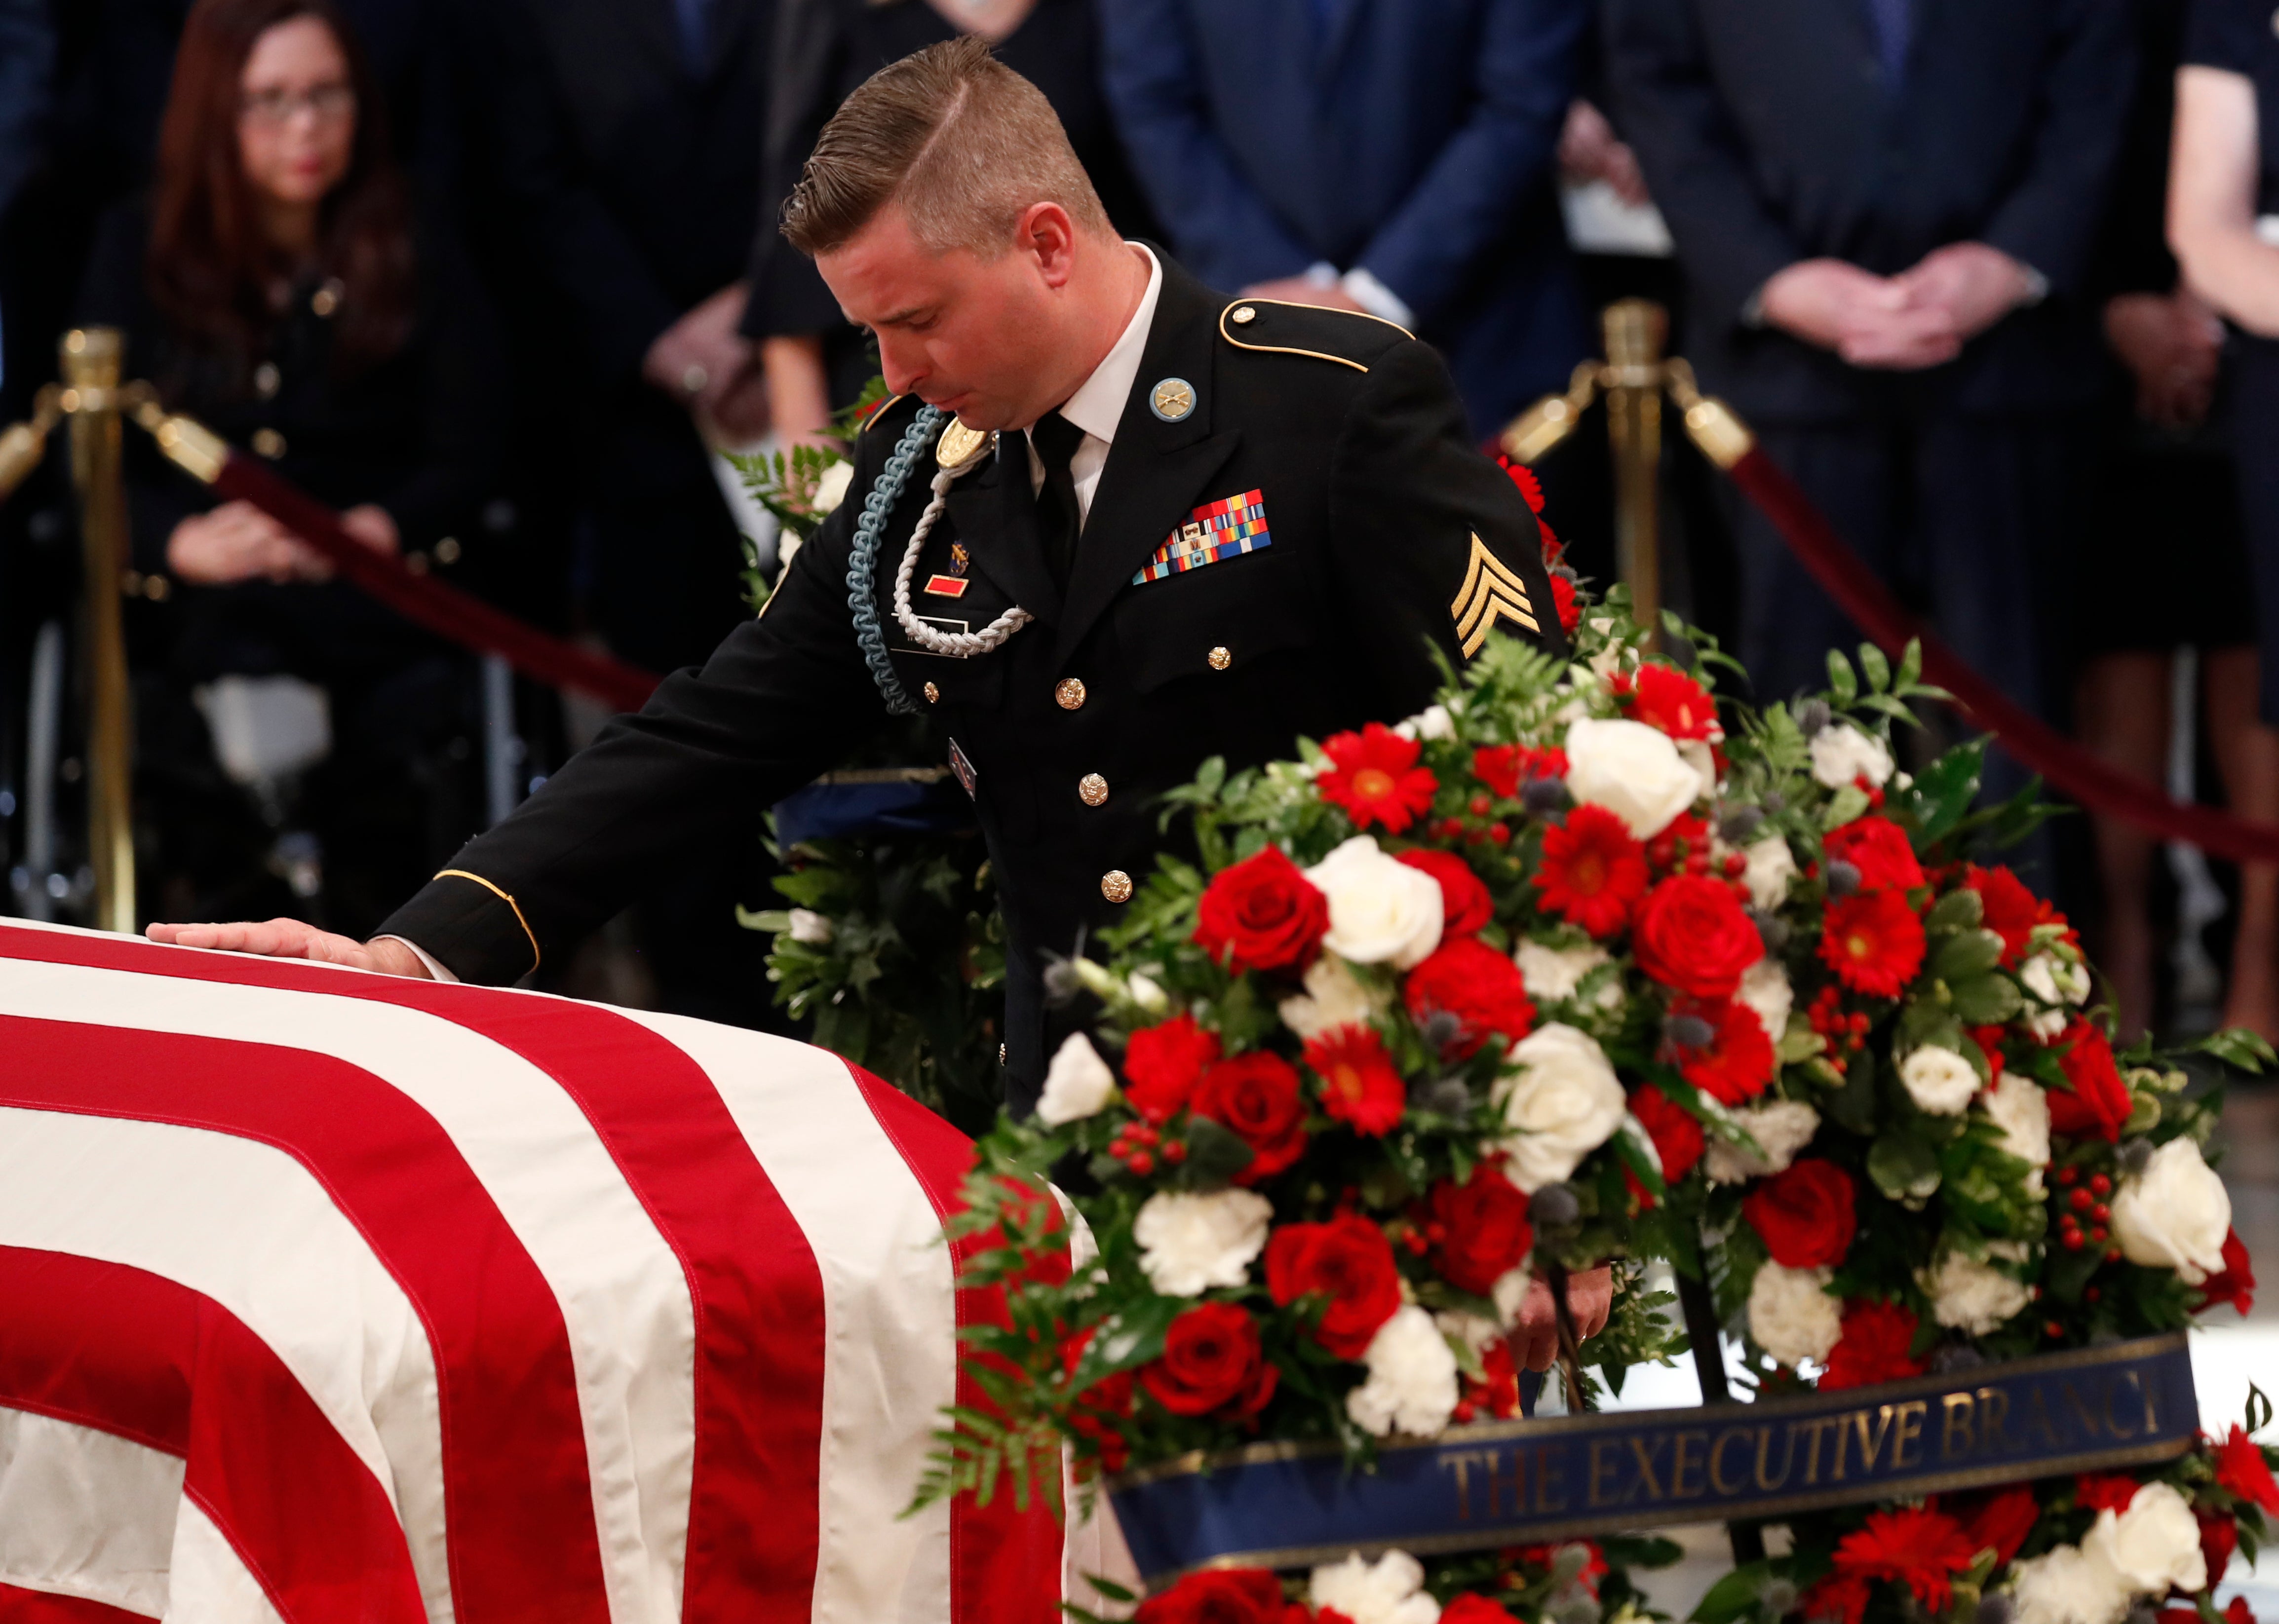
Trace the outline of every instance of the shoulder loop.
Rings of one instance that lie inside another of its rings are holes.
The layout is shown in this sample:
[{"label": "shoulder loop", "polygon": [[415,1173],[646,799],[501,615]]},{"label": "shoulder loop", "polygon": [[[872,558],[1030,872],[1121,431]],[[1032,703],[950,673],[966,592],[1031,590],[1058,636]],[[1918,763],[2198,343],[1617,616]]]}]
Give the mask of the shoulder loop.
[{"label": "shoulder loop", "polygon": [[1233,347],[1255,352],[1290,354],[1332,362],[1367,374],[1370,368],[1365,364],[1340,355],[1298,346],[1269,344],[1249,341],[1230,330],[1231,322],[1236,312],[1268,306],[1346,317],[1374,322],[1413,341],[1415,335],[1403,326],[1366,312],[1344,310],[1285,301],[1247,298],[1235,300],[1223,309],[1217,324],[1221,338]]}]

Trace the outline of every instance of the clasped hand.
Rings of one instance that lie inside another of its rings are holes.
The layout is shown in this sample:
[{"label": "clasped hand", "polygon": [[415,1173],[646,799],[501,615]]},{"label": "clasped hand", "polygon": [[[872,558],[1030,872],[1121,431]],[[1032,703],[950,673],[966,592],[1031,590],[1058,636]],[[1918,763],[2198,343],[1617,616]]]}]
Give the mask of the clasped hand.
[{"label": "clasped hand", "polygon": [[1840,259],[1800,260],[1767,280],[1761,295],[1766,323],[1837,355],[1853,366],[1884,370],[1920,370],[1954,359],[1965,343],[2028,299],[2030,285],[2029,272],[2011,257],[1982,242],[1961,242],[1943,246],[1897,277],[1882,277]]},{"label": "clasped hand", "polygon": [[[331,577],[334,566],[321,554],[263,509],[243,501],[233,501],[180,522],[169,536],[166,549],[167,566],[179,579],[195,585],[222,586],[262,578],[279,583],[322,581]],[[394,555],[401,543],[394,520],[383,508],[364,504],[341,514],[341,525],[357,540],[381,554]]]}]

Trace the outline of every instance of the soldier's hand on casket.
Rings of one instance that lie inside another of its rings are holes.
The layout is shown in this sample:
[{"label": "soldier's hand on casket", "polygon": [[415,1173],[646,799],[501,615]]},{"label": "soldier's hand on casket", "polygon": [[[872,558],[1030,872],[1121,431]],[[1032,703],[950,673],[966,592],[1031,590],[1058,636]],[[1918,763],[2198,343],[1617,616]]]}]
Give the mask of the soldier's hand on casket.
[{"label": "soldier's hand on casket", "polygon": [[[1513,1351],[1527,1368],[1539,1372],[1548,1369],[1558,1352],[1558,1335],[1555,1314],[1549,1284],[1539,1275],[1531,1280],[1516,1326],[1509,1336]],[[1568,1305],[1578,1340],[1586,1340],[1604,1329],[1610,1314],[1612,1290],[1610,1268],[1603,1267],[1571,1273],[1568,1279]]]},{"label": "soldier's hand on casket", "polygon": [[406,944],[389,937],[367,943],[318,930],[301,921],[279,917],[265,923],[242,922],[218,923],[150,924],[145,932],[155,942],[286,958],[296,958],[402,976],[427,978],[429,971]]}]

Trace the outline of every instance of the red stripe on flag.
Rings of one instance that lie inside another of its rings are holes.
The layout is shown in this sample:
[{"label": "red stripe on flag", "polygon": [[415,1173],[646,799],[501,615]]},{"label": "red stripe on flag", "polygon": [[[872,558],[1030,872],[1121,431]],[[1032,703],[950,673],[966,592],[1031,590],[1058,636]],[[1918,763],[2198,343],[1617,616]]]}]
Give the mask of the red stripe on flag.
[{"label": "red stripe on flag", "polygon": [[149,1624],[149,1616],[88,1598],[34,1590],[0,1582],[0,1624]]},{"label": "red stripe on flag", "polygon": [[[0,1300],[8,1304],[5,1337],[0,1337],[0,1404],[119,1435],[186,1459],[185,1490],[225,1536],[288,1624],[425,1624],[426,1613],[402,1529],[381,1486],[270,1347],[222,1306],[179,1283],[136,1268],[70,1254],[0,1245]],[[39,1618],[0,1594],[0,1619]],[[134,1618],[105,1606],[104,1617]]]},{"label": "red stripe on flag", "polygon": [[458,1615],[471,1624],[515,1616],[535,1602],[588,1624],[606,1624],[601,1563],[574,1374],[564,1323],[552,1291],[449,1138],[424,1109],[391,1085],[344,1061],[300,1049],[23,1017],[0,1017],[0,1105],[168,1122],[262,1141],[292,1155],[315,1176],[403,1290],[425,1327],[436,1365],[452,1586]]},{"label": "red stripe on flag", "polygon": [[[1058,1620],[1063,1530],[1048,1508],[1033,1501],[1027,1512],[1016,1511],[1011,1493],[1001,1492],[982,1507],[969,1494],[952,1501],[951,1518],[953,1617],[962,1621],[1003,1620],[1009,1624],[1052,1624]],[[848,1066],[873,1114],[945,1222],[963,1209],[963,1185],[974,1162],[972,1142],[947,1122],[861,1068]],[[961,1289],[956,1294],[958,1324],[1007,1321],[1001,1294]],[[960,1405],[987,1406],[987,1398],[960,1367],[955,1396]],[[952,1245],[958,1265],[986,1244],[986,1237],[970,1236]]]},{"label": "red stripe on flag", "polygon": [[753,1155],[709,1077],[687,1054],[652,1030],[596,1006],[229,954],[185,952],[134,940],[0,927],[0,955],[379,1001],[424,1011],[491,1039],[545,1071],[579,1104],[684,1268],[695,1309],[696,1428],[683,1618],[732,1617],[803,1624],[810,1618],[818,1551],[825,1306],[820,1270],[798,1224]]}]

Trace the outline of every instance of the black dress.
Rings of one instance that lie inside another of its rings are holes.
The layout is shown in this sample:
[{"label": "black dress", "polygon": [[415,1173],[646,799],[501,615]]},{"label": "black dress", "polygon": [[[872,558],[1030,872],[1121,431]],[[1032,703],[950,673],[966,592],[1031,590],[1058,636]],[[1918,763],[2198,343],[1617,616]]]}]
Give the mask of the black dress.
[{"label": "black dress", "polygon": [[[341,582],[197,586],[173,579],[165,555],[177,524],[215,505],[211,493],[159,456],[146,437],[130,429],[126,467],[134,569],[147,579],[128,622],[137,687],[137,792],[166,846],[158,867],[176,901],[243,911],[261,901],[261,829],[244,826],[243,801],[220,777],[192,692],[221,675],[295,675],[327,693],[334,747],[288,812],[320,838],[326,856],[324,891],[294,911],[348,932],[364,931],[478,820],[458,764],[473,765],[466,658]],[[503,379],[494,331],[473,280],[446,245],[420,243],[418,308],[409,336],[390,356],[357,369],[334,364],[341,291],[313,274],[292,287],[251,353],[225,354],[188,340],[150,298],[145,280],[148,215],[140,203],[117,209],[103,222],[80,300],[80,321],[123,329],[127,377],[150,380],[165,402],[265,457],[281,476],[338,510],[373,503],[390,513],[405,552],[451,557],[477,539],[494,472]]]},{"label": "black dress", "polygon": [[[923,0],[785,0],[779,8],[759,224],[751,260],[751,291],[742,327],[748,337],[822,333],[836,403],[848,402],[878,369],[867,341],[849,326],[810,262],[782,239],[778,228],[781,211],[825,124],[850,93],[876,71],[917,50],[959,37],[959,30]],[[1099,34],[1090,0],[1040,0],[1017,28],[994,48],[997,57],[1040,88],[1056,111],[1114,226],[1126,237],[1161,238],[1119,145],[1101,81]]]}]

